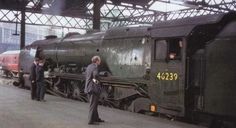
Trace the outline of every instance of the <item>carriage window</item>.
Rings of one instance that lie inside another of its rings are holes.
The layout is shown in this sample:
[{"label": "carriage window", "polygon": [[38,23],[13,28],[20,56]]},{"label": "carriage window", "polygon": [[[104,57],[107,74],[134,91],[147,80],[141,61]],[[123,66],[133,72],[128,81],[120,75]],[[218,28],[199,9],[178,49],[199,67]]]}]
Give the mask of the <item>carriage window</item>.
[{"label": "carriage window", "polygon": [[182,40],[177,38],[178,39],[174,38],[176,39],[169,39],[168,42],[168,57],[170,60],[174,60],[181,59],[181,50],[183,43],[182,45]]},{"label": "carriage window", "polygon": [[162,60],[166,59],[167,51],[167,44],[166,40],[157,40],[155,43],[155,60]]}]

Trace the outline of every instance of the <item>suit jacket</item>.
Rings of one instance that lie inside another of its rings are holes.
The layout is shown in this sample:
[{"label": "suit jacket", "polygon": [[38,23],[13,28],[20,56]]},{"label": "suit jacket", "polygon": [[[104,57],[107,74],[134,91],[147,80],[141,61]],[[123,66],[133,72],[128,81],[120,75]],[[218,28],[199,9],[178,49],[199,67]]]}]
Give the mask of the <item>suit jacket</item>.
[{"label": "suit jacket", "polygon": [[98,68],[96,64],[94,63],[93,63],[89,65],[88,66],[86,70],[86,80],[84,92],[87,93],[93,93],[100,94],[101,92],[101,85],[99,84],[94,83],[93,80],[94,79],[99,80]]},{"label": "suit jacket", "polygon": [[36,81],[36,64],[34,62],[31,66],[30,70],[30,74],[29,79],[31,81]]},{"label": "suit jacket", "polygon": [[36,81],[39,82],[43,82],[44,80],[44,71],[43,66],[37,65],[36,68]]}]

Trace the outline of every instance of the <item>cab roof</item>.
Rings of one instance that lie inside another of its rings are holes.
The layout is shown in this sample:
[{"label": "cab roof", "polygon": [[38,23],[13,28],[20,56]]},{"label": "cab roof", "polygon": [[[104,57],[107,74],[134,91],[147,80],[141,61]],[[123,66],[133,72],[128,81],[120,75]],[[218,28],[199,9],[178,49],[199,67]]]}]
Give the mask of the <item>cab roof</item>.
[{"label": "cab roof", "polygon": [[204,26],[204,24],[207,28],[207,25],[212,24],[219,24],[223,22],[227,22],[233,19],[236,19],[236,13],[232,12],[231,13],[225,14],[208,15],[195,17],[182,19],[169,21],[159,22],[153,24],[153,27],[151,31],[151,36],[154,37],[182,37],[187,36],[198,26]]}]

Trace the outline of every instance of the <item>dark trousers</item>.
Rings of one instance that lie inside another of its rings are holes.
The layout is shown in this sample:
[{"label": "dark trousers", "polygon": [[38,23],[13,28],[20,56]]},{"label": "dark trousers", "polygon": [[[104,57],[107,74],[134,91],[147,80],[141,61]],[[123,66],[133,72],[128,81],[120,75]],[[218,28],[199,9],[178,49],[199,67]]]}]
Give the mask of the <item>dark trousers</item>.
[{"label": "dark trousers", "polygon": [[37,97],[36,90],[37,88],[36,83],[31,83],[31,99],[36,99]]},{"label": "dark trousers", "polygon": [[37,100],[44,100],[45,91],[45,87],[44,82],[39,81],[38,83],[37,81]]},{"label": "dark trousers", "polygon": [[[19,86],[20,88],[24,88],[25,86],[25,84],[24,79],[19,78]],[[32,84],[31,83],[31,85],[32,85]]]},{"label": "dark trousers", "polygon": [[88,94],[89,102],[90,102],[89,107],[89,117],[88,115],[89,123],[91,123],[97,121],[99,120],[97,119],[101,119],[99,117],[97,107],[98,109],[99,95],[97,94]]}]

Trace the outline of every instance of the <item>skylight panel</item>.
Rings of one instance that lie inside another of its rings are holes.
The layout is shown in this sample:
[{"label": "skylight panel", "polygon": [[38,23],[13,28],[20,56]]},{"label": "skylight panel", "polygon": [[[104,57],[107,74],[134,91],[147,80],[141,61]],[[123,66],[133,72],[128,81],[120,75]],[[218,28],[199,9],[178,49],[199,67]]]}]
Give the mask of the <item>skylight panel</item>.
[{"label": "skylight panel", "polygon": [[175,3],[171,4],[173,3],[168,3],[157,1],[150,7],[150,9],[163,12],[175,11],[178,10],[187,9],[190,8],[185,6],[179,5],[175,4],[177,3],[173,4]]}]

